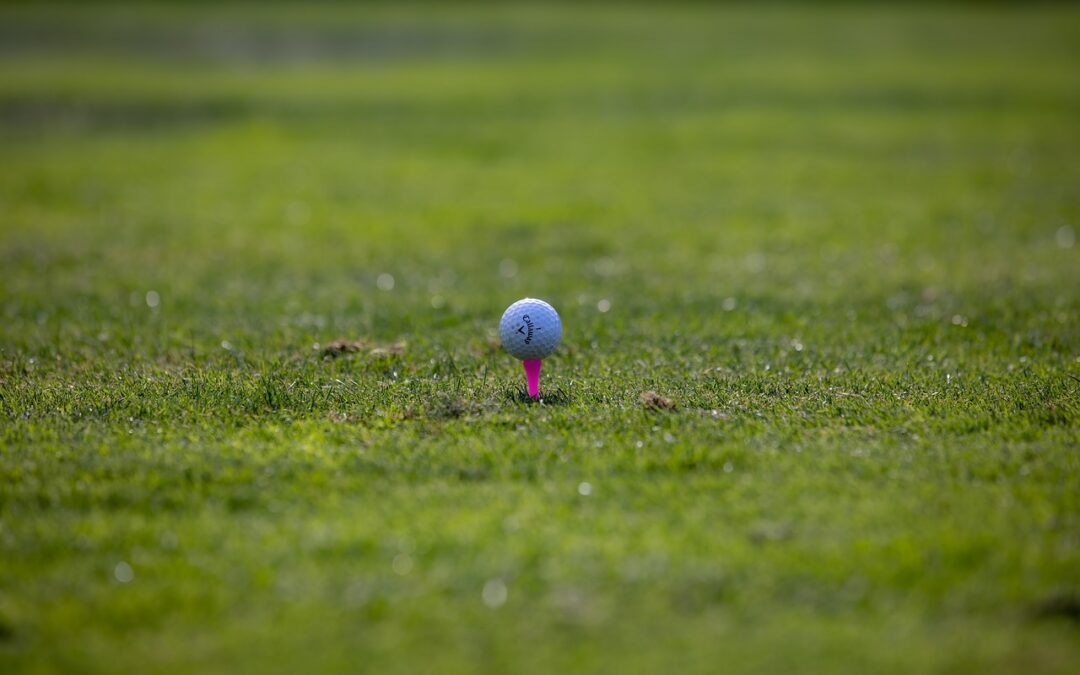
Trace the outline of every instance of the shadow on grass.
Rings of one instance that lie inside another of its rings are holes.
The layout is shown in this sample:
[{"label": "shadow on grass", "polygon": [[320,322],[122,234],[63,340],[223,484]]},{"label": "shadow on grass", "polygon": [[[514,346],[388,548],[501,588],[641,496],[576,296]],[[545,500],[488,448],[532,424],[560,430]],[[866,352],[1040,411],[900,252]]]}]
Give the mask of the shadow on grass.
[{"label": "shadow on grass", "polygon": [[563,406],[568,405],[573,402],[573,396],[569,391],[562,387],[558,387],[551,389],[543,389],[538,400],[534,400],[528,395],[527,390],[523,387],[509,389],[506,396],[508,400],[514,403],[555,406]]}]

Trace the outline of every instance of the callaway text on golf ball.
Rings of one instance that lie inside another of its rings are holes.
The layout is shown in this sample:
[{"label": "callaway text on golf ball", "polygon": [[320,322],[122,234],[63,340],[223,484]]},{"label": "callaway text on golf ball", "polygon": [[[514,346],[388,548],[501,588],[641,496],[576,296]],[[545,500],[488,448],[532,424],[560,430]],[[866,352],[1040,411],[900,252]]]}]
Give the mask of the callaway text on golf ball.
[{"label": "callaway text on golf ball", "polygon": [[539,299],[525,298],[514,303],[505,311],[500,321],[500,333],[502,344],[508,353],[521,360],[536,360],[543,359],[553,353],[560,343],[562,332],[561,321],[553,306]]}]

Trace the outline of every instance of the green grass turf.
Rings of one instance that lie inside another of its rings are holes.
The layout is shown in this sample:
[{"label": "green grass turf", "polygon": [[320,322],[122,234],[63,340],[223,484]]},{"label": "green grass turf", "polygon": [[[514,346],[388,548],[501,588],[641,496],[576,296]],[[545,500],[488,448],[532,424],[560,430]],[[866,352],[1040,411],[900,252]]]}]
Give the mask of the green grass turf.
[{"label": "green grass turf", "polygon": [[[614,6],[369,8],[207,7],[3,7],[0,25],[0,672],[258,672],[699,672],[946,673],[1069,672],[1080,659],[1080,396],[1080,12],[1067,6],[1023,7],[619,8]],[[564,345],[545,367],[545,402],[525,402],[521,367],[498,349],[494,330],[503,307],[526,294],[549,299],[564,316]],[[362,351],[326,360],[321,351],[335,338],[364,341]],[[674,401],[674,411],[647,411],[638,397],[648,389]]]}]

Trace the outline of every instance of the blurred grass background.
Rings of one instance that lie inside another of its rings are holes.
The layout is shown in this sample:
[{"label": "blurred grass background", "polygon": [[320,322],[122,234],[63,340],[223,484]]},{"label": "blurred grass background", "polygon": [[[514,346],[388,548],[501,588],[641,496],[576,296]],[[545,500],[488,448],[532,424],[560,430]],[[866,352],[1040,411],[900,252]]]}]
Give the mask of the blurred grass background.
[{"label": "blurred grass background", "polygon": [[[1077,445],[1080,12],[1068,5],[407,5],[10,5],[0,8],[0,668],[16,672],[377,670],[383,672],[685,672],[803,670],[813,672],[1067,672],[1076,661],[1080,532]],[[562,350],[545,368],[546,404],[522,402],[520,367],[498,350],[493,329],[504,306],[525,294],[553,301],[567,325]],[[363,342],[358,353],[331,359],[322,351],[338,337]],[[674,413],[643,409],[643,389],[673,400]]]}]

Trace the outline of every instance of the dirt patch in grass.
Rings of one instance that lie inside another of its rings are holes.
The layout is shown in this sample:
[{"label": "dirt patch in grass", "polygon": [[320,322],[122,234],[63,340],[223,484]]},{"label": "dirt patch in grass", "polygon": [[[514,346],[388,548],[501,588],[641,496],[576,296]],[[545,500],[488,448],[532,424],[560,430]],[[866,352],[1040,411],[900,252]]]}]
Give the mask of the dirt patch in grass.
[{"label": "dirt patch in grass", "polygon": [[677,407],[672,399],[664,397],[653,391],[648,390],[640,393],[639,400],[646,410],[653,411],[672,411]]},{"label": "dirt patch in grass", "polygon": [[362,339],[358,340],[337,339],[320,349],[324,360],[336,359],[347,354],[360,353],[367,353],[370,357],[382,358],[404,354],[406,346],[404,342],[398,342],[388,345],[373,345]]}]

